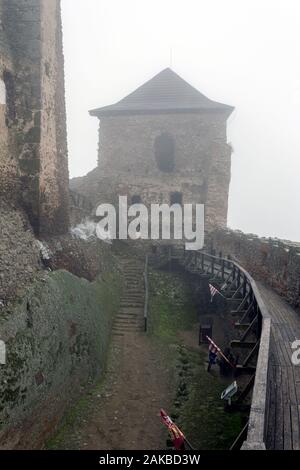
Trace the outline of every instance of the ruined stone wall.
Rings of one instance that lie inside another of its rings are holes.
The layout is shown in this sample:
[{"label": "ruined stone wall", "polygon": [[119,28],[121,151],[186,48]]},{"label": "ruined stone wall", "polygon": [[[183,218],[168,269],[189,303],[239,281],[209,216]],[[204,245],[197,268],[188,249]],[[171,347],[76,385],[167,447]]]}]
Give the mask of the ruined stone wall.
[{"label": "ruined stone wall", "polygon": [[62,48],[60,2],[51,0],[42,0],[41,5],[41,86],[42,95],[41,132],[40,155],[41,164],[40,171],[40,222],[41,232],[49,234],[66,232],[69,223],[68,214],[69,197],[68,192],[68,168],[66,134],[66,119],[64,89],[64,70]]},{"label": "ruined stone wall", "polygon": [[[100,119],[99,167],[100,179],[98,192],[98,202],[109,202],[109,198],[115,202],[115,195],[126,195],[130,198],[134,195],[140,195],[144,204],[159,203],[170,203],[170,194],[174,192],[181,192],[183,196],[183,203],[204,203],[206,207],[206,217],[207,229],[217,226],[225,227],[227,223],[227,213],[231,158],[231,148],[227,145],[226,134],[226,117],[223,113],[187,114],[181,114],[150,115],[107,117]],[[160,171],[156,163],[154,147],[155,138],[162,133],[167,133],[172,136],[175,142],[175,170],[169,173]]]},{"label": "ruined stone wall", "polygon": [[300,307],[300,244],[297,244],[277,239],[260,238],[252,234],[245,234],[239,231],[221,230],[213,233],[210,241],[206,244],[209,250],[212,246],[217,255],[221,251],[224,256],[230,256],[239,263],[257,279],[269,284],[274,289],[295,307]]},{"label": "ruined stone wall", "polygon": [[12,55],[7,35],[5,17],[5,7],[6,1],[0,0],[0,198],[6,196],[11,200],[16,199],[18,190],[17,166],[16,151],[10,130],[14,118],[14,110],[15,108],[14,99],[15,89],[14,91],[13,70]]},{"label": "ruined stone wall", "polygon": [[120,281],[118,272],[114,271],[112,258],[110,258],[110,269],[99,279],[92,283],[74,276],[66,271],[58,271],[35,281],[21,298],[15,302],[13,315],[8,311],[3,309],[0,318],[0,339],[6,342],[7,356],[6,365],[0,365],[0,449],[41,449],[60,423],[64,414],[74,399],[78,398],[83,391],[83,387],[90,384],[104,372],[108,345],[114,315],[118,309]]},{"label": "ruined stone wall", "polygon": [[37,272],[41,269],[39,249],[31,226],[25,213],[0,200],[0,301],[5,302],[10,301],[28,285],[32,282]]},{"label": "ruined stone wall", "polygon": [[70,190],[70,222],[72,227],[73,227],[80,223],[85,219],[91,217],[92,212],[93,208],[92,202],[86,197],[81,194],[81,193]]},{"label": "ruined stone wall", "polygon": [[6,168],[1,177],[1,187],[6,189],[1,191],[10,201],[13,194],[26,211],[36,234],[53,233],[64,233],[68,226],[68,199],[67,195],[68,177],[65,120],[65,113],[60,8],[60,0],[2,0],[0,9],[1,29],[0,72],[6,85],[6,120],[0,108],[0,127],[3,131],[0,143],[0,149],[3,149],[0,156],[0,167]]}]

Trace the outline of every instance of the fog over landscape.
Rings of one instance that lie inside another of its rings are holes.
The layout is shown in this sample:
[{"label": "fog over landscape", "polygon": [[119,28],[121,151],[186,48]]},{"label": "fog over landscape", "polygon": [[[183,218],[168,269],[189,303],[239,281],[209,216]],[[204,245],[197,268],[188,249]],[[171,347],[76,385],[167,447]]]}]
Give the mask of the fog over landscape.
[{"label": "fog over landscape", "polygon": [[296,0],[243,0],[209,0],[108,0],[62,0],[63,18],[70,173],[71,177],[84,175],[97,165],[98,120],[89,116],[87,110],[111,104],[121,99],[163,69],[169,66],[183,78],[211,99],[235,106],[236,110],[228,122],[228,142],[233,146],[232,173],[229,207],[229,226],[248,232],[300,241],[300,223],[298,213],[300,194],[299,176],[300,170],[300,3]]}]

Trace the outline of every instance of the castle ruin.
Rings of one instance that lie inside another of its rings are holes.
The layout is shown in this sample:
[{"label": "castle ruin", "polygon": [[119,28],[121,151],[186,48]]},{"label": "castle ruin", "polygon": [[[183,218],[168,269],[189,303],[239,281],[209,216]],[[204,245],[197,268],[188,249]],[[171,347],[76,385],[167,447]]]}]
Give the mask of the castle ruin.
[{"label": "castle ruin", "polygon": [[0,197],[18,205],[25,209],[36,235],[64,234],[68,229],[68,171],[64,90],[64,71],[60,6],[60,0],[0,0],[0,181]]},{"label": "castle ruin", "polygon": [[98,184],[94,201],[117,204],[119,194],[128,197],[128,203],[143,203],[148,206],[153,203],[175,204],[196,203],[205,205],[206,229],[211,230],[217,227],[227,227],[228,198],[231,169],[231,148],[227,143],[226,129],[227,120],[234,109],[230,106],[210,100],[171,70],[167,68],[116,104],[90,111],[91,116],[95,116],[100,120],[99,141]]}]

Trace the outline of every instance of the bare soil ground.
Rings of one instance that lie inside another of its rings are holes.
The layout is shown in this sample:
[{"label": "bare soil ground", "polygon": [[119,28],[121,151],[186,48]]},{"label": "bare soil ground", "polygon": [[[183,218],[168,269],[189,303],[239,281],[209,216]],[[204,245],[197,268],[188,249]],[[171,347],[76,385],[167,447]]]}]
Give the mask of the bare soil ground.
[{"label": "bare soil ground", "polygon": [[77,406],[66,420],[65,424],[55,438],[49,443],[49,447],[64,449],[125,450],[141,449],[149,450],[165,448],[167,435],[161,423],[159,412],[162,407],[168,409],[171,403],[168,367],[157,352],[154,343],[143,333],[132,333],[122,337],[113,339],[108,365],[108,370],[103,383],[88,394],[82,403]]},{"label": "bare soil ground", "polygon": [[[128,330],[124,336],[113,335],[108,362],[107,371],[101,383],[84,392],[83,397],[67,415],[61,428],[51,441],[47,443],[47,447],[53,449],[134,450],[159,450],[166,449],[167,431],[162,425],[159,414],[161,408],[165,409],[182,429],[196,449],[228,449],[241,429],[242,424],[240,414],[225,413],[223,404],[220,399],[221,392],[229,384],[219,374],[217,365],[209,375],[206,370],[207,346],[198,347],[198,330],[197,315],[192,303],[190,289],[180,275],[161,273],[151,273],[150,323],[148,333]],[[224,319],[216,318],[214,324],[214,334],[218,338],[223,336]]]}]

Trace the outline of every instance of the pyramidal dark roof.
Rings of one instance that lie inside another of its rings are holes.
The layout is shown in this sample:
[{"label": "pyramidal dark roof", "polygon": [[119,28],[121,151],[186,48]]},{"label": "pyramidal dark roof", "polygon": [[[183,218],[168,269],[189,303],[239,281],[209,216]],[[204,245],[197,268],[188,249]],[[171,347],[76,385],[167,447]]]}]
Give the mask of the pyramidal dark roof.
[{"label": "pyramidal dark roof", "polygon": [[208,98],[188,83],[172,70],[170,68],[166,68],[126,97],[117,103],[112,105],[92,110],[90,114],[98,117],[125,114],[138,114],[179,112],[224,111],[229,114],[233,111],[233,107],[213,101]]}]

